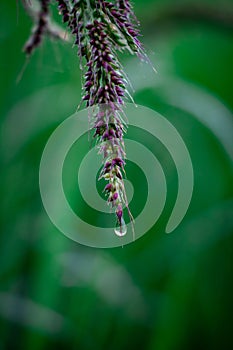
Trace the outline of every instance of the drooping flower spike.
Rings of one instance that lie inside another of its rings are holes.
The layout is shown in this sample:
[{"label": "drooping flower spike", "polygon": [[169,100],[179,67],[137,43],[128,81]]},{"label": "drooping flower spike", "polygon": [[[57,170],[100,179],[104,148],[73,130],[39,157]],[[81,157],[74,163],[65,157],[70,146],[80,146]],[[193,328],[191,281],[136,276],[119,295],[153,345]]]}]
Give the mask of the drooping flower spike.
[{"label": "drooping flower spike", "polygon": [[[117,0],[113,1],[99,0],[56,0],[59,12],[74,38],[73,42],[77,47],[77,52],[80,62],[80,68],[87,67],[83,73],[83,94],[82,99],[88,107],[92,108],[94,117],[91,121],[94,132],[94,137],[97,141],[99,152],[103,158],[103,167],[100,174],[100,179],[104,178],[107,182],[104,190],[108,203],[115,212],[117,223],[116,235],[122,236],[126,233],[126,229],[123,214],[124,206],[128,209],[129,219],[133,221],[128,205],[124,183],[125,167],[125,160],[126,156],[123,137],[127,127],[123,111],[123,105],[129,95],[127,88],[128,81],[118,58],[118,52],[127,51],[138,56],[142,60],[148,61],[147,57],[139,40],[139,24],[134,14],[132,6],[129,0]],[[40,18],[46,18],[49,0],[40,0],[41,4]],[[31,44],[26,51],[31,50],[36,46],[34,42],[39,42],[41,38],[39,34],[44,32],[42,26],[35,34]]]}]

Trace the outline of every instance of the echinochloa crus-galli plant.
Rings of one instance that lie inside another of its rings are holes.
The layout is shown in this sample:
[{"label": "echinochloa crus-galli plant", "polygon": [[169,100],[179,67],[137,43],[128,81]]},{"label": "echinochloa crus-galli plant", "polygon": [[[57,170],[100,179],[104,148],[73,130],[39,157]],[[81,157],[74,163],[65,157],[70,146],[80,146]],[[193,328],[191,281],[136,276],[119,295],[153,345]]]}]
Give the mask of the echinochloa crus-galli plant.
[{"label": "echinochloa crus-galli plant", "polygon": [[[76,46],[83,77],[83,92],[82,101],[92,110],[91,125],[94,131],[93,136],[97,141],[99,152],[103,158],[103,167],[100,173],[100,178],[107,180],[104,189],[107,201],[115,213],[117,222],[115,232],[119,236],[123,236],[126,232],[126,227],[123,215],[124,206],[128,209],[128,214],[133,228],[133,219],[128,205],[124,182],[125,171],[124,169],[126,157],[123,138],[126,131],[127,125],[123,110],[124,104],[130,96],[127,90],[128,81],[118,57],[118,52],[127,51],[138,56],[141,60],[147,60],[139,39],[139,24],[134,14],[132,6],[129,0],[117,0],[113,1],[101,0],[56,0],[58,9],[63,21],[67,26],[69,31],[73,37],[73,41]],[[50,0],[39,0],[40,10],[34,13],[33,17],[35,25],[30,38],[23,49],[29,56],[41,42],[45,33],[62,38],[61,34],[57,28],[56,34],[51,24],[49,8]],[[29,14],[34,12],[30,9],[30,4],[24,0],[24,5]]]}]

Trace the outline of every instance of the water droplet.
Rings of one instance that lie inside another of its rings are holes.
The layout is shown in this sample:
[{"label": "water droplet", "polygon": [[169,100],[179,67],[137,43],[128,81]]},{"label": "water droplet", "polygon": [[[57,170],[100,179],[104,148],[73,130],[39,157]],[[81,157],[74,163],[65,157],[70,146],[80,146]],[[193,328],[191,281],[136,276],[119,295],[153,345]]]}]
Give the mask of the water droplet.
[{"label": "water droplet", "polygon": [[127,227],[123,219],[120,220],[122,221],[120,226],[118,221],[116,227],[114,230],[115,234],[120,237],[123,237],[127,232]]}]

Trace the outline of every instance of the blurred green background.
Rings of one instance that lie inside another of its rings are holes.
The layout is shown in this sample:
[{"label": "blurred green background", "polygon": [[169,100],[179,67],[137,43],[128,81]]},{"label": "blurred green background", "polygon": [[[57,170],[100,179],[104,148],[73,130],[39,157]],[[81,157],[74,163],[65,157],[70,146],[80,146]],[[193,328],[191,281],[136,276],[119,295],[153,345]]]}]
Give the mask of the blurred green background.
[{"label": "blurred green background", "polygon": [[[232,168],[233,152],[233,2],[220,0],[185,1],[171,0],[135,0],[135,11],[141,22],[142,40],[159,74],[154,75],[150,67],[127,55],[122,60],[134,86],[134,98],[137,103],[153,108],[164,115],[176,127],[188,147],[193,163],[195,182],[193,197],[189,210],[180,226],[170,236],[163,233],[177,195],[177,175],[172,159],[159,142],[142,133],[137,136],[160,160],[167,178],[168,192],[166,206],[159,220],[149,232],[134,243],[121,248],[109,249],[94,249],[80,245],[68,239],[53,226],[44,210],[39,193],[38,176],[40,158],[47,140],[54,129],[66,118],[73,113],[80,100],[80,74],[75,50],[69,45],[47,39],[31,59],[20,82],[15,83],[25,61],[22,49],[31,29],[31,23],[20,4],[17,22],[17,1],[0,0],[1,78],[0,91],[1,129],[1,183],[0,290],[0,349],[95,349],[146,349],[150,350],[233,349],[233,176]],[[140,200],[144,186],[139,175],[134,184],[136,198],[132,203],[132,210],[137,213],[143,206]],[[133,130],[129,130],[129,137],[135,137]],[[78,157],[82,153],[82,147],[77,148]],[[129,178],[134,174],[129,164]]]}]

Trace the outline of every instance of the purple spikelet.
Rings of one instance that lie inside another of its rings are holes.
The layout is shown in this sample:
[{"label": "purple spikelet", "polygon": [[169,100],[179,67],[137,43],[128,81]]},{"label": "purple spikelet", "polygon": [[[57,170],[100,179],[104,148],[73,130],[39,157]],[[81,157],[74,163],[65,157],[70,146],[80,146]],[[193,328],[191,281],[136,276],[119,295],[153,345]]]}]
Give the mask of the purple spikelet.
[{"label": "purple spikelet", "polygon": [[64,23],[69,21],[70,16],[69,13],[70,13],[69,2],[64,0],[56,0],[58,3],[58,8],[59,12],[62,16],[63,20]]}]

